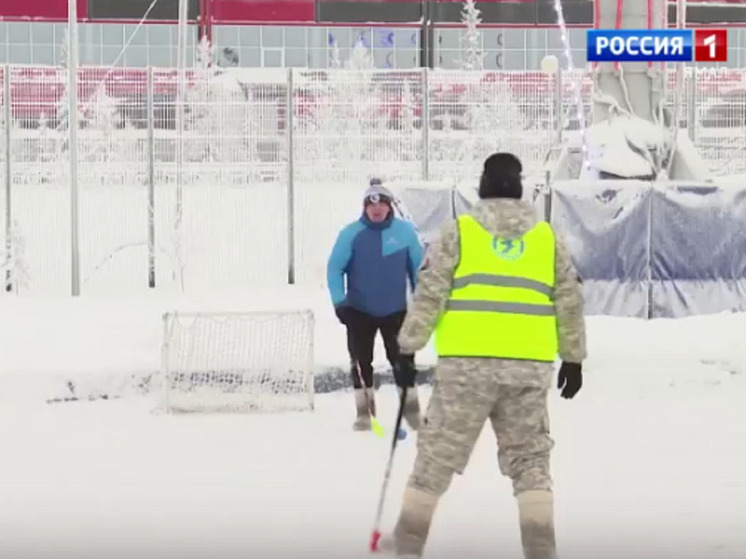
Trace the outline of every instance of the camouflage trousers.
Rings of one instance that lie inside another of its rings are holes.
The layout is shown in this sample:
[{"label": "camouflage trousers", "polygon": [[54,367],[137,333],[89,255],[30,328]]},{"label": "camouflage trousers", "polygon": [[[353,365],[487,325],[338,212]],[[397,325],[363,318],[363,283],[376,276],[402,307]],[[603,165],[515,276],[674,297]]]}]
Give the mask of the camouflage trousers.
[{"label": "camouflage trousers", "polygon": [[468,463],[476,442],[485,424],[489,420],[497,440],[497,457],[500,472],[512,479],[514,494],[535,490],[551,491],[550,453],[555,443],[550,437],[547,397],[553,370],[553,364],[527,361],[467,358],[441,358],[436,368],[434,387],[418,436],[418,453],[408,486],[435,495],[442,495],[449,487],[454,473],[462,474]]}]

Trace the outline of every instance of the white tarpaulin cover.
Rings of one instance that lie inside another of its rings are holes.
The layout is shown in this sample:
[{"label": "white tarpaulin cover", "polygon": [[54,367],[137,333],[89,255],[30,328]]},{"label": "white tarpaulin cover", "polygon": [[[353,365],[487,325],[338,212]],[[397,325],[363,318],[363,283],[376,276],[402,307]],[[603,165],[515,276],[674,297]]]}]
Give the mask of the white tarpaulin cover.
[{"label": "white tarpaulin cover", "polygon": [[426,246],[430,243],[443,223],[451,220],[465,212],[471,207],[471,203],[455,187],[428,188],[402,186],[394,189],[394,193],[397,198],[397,206],[398,212],[402,217],[411,221],[416,226],[421,238]]},{"label": "white tarpaulin cover", "polygon": [[584,284],[587,314],[645,317],[681,317],[699,314],[746,310],[746,187],[672,183],[652,184],[647,182],[622,180],[594,182],[569,181],[555,183],[552,200],[552,224],[564,233]]}]

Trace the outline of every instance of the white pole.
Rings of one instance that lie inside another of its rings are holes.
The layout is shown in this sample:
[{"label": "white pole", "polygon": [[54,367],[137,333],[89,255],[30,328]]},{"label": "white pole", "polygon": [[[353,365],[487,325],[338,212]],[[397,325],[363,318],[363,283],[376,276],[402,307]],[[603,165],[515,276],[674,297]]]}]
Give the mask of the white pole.
[{"label": "white pole", "polygon": [[178,31],[177,64],[178,72],[177,113],[176,182],[176,207],[174,229],[176,260],[178,268],[178,276],[180,288],[184,290],[184,279],[183,275],[184,269],[183,261],[181,231],[183,214],[183,145],[186,93],[186,64],[188,0],[179,0],[178,7]]},{"label": "white pole", "polygon": [[424,66],[421,71],[422,75],[421,81],[422,87],[422,91],[421,95],[422,101],[421,119],[422,145],[422,166],[421,173],[423,181],[428,181],[430,177],[430,135],[429,131],[430,117],[430,91],[429,87],[430,83],[430,69]]},{"label": "white pole", "polygon": [[68,111],[68,142],[70,181],[71,251],[71,280],[72,296],[79,296],[81,287],[80,283],[79,223],[79,196],[78,173],[78,144],[77,140],[78,122],[78,99],[77,90],[78,52],[79,48],[77,16],[77,0],[68,0],[68,98],[69,102]]},{"label": "white pole", "polygon": [[287,174],[288,198],[287,203],[288,225],[288,284],[295,284],[295,201],[294,162],[294,137],[293,133],[294,123],[294,105],[293,101],[294,93],[293,69],[289,67],[287,78],[286,113],[285,124],[286,128]]},{"label": "white pole", "polygon": [[[681,111],[681,105],[683,99],[686,71],[685,62],[679,62],[676,66],[676,86],[674,98],[673,118],[672,127],[672,145],[666,170],[669,179],[673,165],[673,155],[676,150],[680,125]],[[684,30],[686,23],[686,5],[685,0],[677,0],[676,21],[677,30]],[[667,71],[664,75],[664,84],[668,84],[668,76]],[[665,5],[663,9],[667,9]]]},{"label": "white pole", "polygon": [[[11,131],[12,120],[11,99],[11,87],[10,82],[11,76],[10,65],[5,65],[3,73],[3,94],[5,149],[5,223],[6,245],[6,258],[11,258],[13,250],[12,229],[12,174],[11,151],[12,132]],[[13,274],[10,265],[6,271],[5,284],[5,290],[8,292],[12,291],[12,278]]]},{"label": "white pole", "polygon": [[153,73],[152,67],[148,67],[147,76],[147,108],[148,114],[147,119],[148,133],[147,137],[148,163],[148,287],[155,288],[156,279],[155,268],[155,182],[154,111],[154,96]]}]

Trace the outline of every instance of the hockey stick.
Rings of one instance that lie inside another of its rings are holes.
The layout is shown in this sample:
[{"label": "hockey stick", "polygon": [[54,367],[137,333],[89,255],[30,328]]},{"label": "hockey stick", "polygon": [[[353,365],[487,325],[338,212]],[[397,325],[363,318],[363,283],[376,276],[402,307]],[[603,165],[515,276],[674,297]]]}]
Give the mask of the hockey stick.
[{"label": "hockey stick", "polygon": [[369,548],[371,552],[379,552],[378,544],[381,537],[380,526],[384,504],[393,463],[393,459],[399,438],[398,435],[401,428],[408,388],[405,384],[402,388],[400,403],[393,435],[392,445],[380,493],[377,511],[372,532],[370,537]]}]

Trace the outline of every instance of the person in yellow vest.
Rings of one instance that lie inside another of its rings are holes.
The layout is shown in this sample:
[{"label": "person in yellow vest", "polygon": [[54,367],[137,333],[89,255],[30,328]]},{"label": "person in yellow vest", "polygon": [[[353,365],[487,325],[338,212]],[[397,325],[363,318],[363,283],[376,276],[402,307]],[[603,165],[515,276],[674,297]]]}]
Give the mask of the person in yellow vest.
[{"label": "person in yellow vest", "polygon": [[555,444],[550,435],[547,400],[557,355],[561,358],[558,387],[563,398],[572,398],[582,387],[582,363],[586,356],[582,287],[565,243],[547,222],[538,222],[534,208],[522,200],[521,160],[510,153],[495,153],[485,161],[479,189],[480,199],[470,212],[442,226],[439,238],[429,247],[427,259],[419,273],[418,284],[398,338],[402,354],[401,366],[413,379],[416,374],[410,357],[425,346],[434,332],[438,357],[432,394],[419,431],[417,455],[394,532],[381,538],[379,550],[401,557],[421,557],[438,501],[449,487],[454,473],[462,474],[486,420],[490,420],[498,445],[497,459],[500,471],[511,479],[517,503],[522,545],[526,559],[556,559],[550,452]]}]

